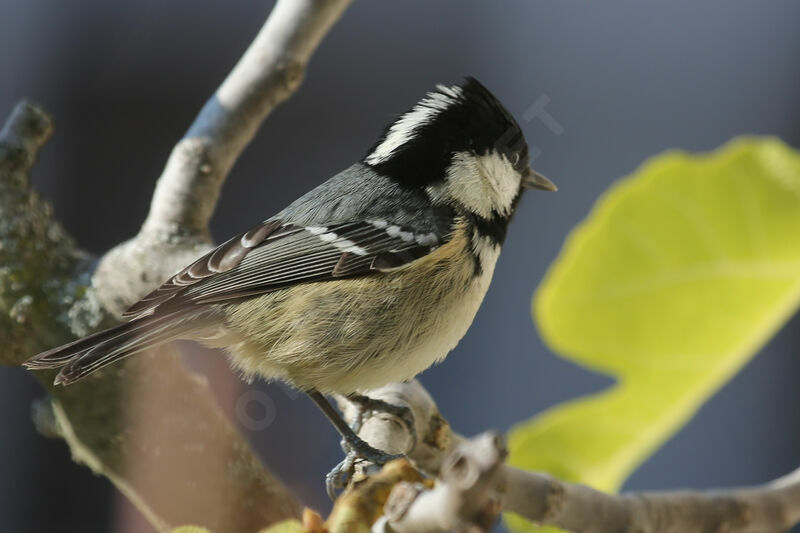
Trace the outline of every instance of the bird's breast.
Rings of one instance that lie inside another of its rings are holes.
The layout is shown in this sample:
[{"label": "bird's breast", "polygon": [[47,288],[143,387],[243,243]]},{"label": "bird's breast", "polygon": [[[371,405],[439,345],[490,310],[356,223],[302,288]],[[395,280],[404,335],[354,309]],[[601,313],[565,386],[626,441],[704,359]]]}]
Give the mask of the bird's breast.
[{"label": "bird's breast", "polygon": [[268,378],[285,379],[300,388],[343,393],[375,388],[388,383],[410,379],[447,355],[466,333],[487,291],[500,247],[488,244],[480,249],[480,269],[475,268],[471,230],[460,225],[446,244],[408,266],[395,271],[357,278],[306,284],[274,292],[238,305],[229,312],[228,329],[231,334],[227,336],[234,362],[247,373],[256,373]]}]

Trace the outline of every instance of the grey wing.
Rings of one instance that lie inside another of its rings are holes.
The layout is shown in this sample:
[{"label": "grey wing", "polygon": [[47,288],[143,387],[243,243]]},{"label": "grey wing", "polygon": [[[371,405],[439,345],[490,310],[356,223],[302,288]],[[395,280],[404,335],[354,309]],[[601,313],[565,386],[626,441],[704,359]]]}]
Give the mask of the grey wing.
[{"label": "grey wing", "polygon": [[124,316],[137,318],[159,312],[212,303],[227,303],[262,294],[299,283],[366,275],[399,268],[426,255],[449,239],[449,231],[418,231],[408,225],[402,226],[379,220],[373,220],[339,223],[328,226],[297,226],[270,219],[247,232],[229,240],[191,264],[127,310]]}]

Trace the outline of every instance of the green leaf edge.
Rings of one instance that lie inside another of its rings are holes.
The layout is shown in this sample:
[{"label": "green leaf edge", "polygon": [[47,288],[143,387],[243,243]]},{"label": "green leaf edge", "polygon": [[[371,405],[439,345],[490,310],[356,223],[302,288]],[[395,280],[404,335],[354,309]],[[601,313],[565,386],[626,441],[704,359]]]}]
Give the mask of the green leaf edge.
[{"label": "green leaf edge", "polygon": [[[518,451],[526,446],[525,428],[535,424],[544,424],[555,411],[612,396],[624,390],[624,377],[617,376],[608,369],[588,361],[559,342],[552,333],[545,310],[547,298],[575,266],[578,250],[599,232],[618,205],[641,188],[648,187],[653,180],[658,179],[661,169],[677,164],[715,160],[718,165],[735,158],[757,146],[762,156],[778,155],[800,165],[800,154],[776,136],[739,136],[713,151],[695,154],[681,149],[669,150],[648,158],[630,174],[618,180],[599,196],[588,215],[570,231],[557,258],[550,266],[535,293],[532,303],[534,322],[543,340],[556,355],[617,379],[617,383],[597,393],[572,399],[547,409],[528,420],[515,425],[508,432],[509,464],[525,469],[524,461],[518,461]],[[691,406],[683,409],[658,431],[654,431],[646,442],[639,441],[638,450],[619,466],[619,481],[613,486],[595,488],[616,492],[629,475],[692,417],[708,398],[741,369],[796,311],[800,302],[800,282],[793,292],[788,291],[783,305],[776,306],[774,312],[764,320],[765,326],[751,336],[743,345],[738,354],[730,358],[728,368],[695,396],[685,399]],[[502,517],[511,531],[536,531],[542,533],[560,532],[558,528],[536,525],[514,513],[505,513]],[[800,198],[800,182],[792,184],[784,184]]]},{"label": "green leaf edge", "polygon": [[[540,336],[552,351],[561,357],[578,363],[587,368],[610,375],[608,369],[582,360],[581,354],[575,353],[558,341],[553,334],[545,311],[546,303],[554,289],[561,284],[571,269],[576,267],[577,251],[588,241],[600,232],[600,228],[625,199],[658,178],[661,170],[677,163],[714,161],[722,165],[726,160],[738,157],[744,152],[752,151],[753,145],[757,145],[760,151],[771,150],[781,152],[781,157],[794,158],[800,165],[800,155],[779,138],[770,136],[739,136],[713,151],[696,154],[677,149],[663,152],[647,159],[630,174],[618,180],[599,196],[589,213],[568,235],[556,260],[551,264],[536,291],[532,303],[532,314]],[[756,335],[748,344],[747,349],[754,349],[763,345],[775,332],[795,308],[798,295],[788,299],[784,308],[775,312],[771,320],[773,327],[761,335]],[[794,192],[800,196],[800,188]]]}]

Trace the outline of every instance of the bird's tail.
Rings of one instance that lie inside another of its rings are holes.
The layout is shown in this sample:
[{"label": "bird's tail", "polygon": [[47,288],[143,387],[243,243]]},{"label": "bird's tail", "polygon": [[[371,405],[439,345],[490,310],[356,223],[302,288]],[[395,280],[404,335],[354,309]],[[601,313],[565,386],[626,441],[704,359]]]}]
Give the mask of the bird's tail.
[{"label": "bird's tail", "polygon": [[55,384],[71,384],[106,366],[123,358],[175,339],[186,337],[203,326],[203,321],[183,313],[175,313],[163,316],[151,316],[143,317],[91,335],[41,353],[30,358],[23,365],[30,369],[46,369],[63,367],[55,380]]}]

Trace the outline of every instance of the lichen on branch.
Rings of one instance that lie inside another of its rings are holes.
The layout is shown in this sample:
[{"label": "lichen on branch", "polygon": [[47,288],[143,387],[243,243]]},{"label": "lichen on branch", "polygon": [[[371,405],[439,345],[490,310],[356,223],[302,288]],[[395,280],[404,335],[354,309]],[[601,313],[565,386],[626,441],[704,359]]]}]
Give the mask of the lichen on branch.
[{"label": "lichen on branch", "polygon": [[51,205],[29,186],[29,173],[41,149],[53,132],[53,121],[42,109],[31,103],[24,101],[17,105],[0,133],[0,337],[3,341],[0,351],[0,364],[16,365],[37,351],[68,339],[73,332],[80,333],[80,327],[76,324],[73,307],[85,292],[88,279],[75,276],[87,258],[77,250],[73,241],[53,217]]}]

